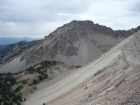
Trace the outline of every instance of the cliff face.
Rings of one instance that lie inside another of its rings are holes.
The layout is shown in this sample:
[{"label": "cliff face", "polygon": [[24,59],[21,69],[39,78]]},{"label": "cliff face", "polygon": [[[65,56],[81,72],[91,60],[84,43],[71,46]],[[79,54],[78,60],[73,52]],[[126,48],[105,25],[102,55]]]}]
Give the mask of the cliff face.
[{"label": "cliff face", "polygon": [[77,21],[75,20],[58,28],[53,32],[51,33],[42,40],[41,43],[27,51],[24,56],[28,63],[32,63],[43,60],[47,59],[61,61],[66,63],[70,65],[82,65],[86,64],[95,59],[108,50],[120,42],[127,37],[134,33],[138,30],[140,29],[140,27],[126,31],[127,30],[119,30],[115,31],[108,27],[99,25],[100,24],[95,24],[91,21]]}]

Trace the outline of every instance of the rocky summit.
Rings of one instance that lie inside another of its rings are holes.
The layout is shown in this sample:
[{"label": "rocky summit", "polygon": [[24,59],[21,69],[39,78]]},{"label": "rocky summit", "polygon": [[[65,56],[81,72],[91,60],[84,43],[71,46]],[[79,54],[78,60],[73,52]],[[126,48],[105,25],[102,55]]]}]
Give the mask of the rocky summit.
[{"label": "rocky summit", "polygon": [[[128,30],[112,30],[111,28],[97,24],[95,24],[91,21],[87,20],[88,21],[77,21],[75,20],[58,28],[53,32],[46,36],[41,40],[29,49],[25,51],[19,56],[12,58],[9,63],[1,67],[0,70],[5,71],[10,71],[14,70],[16,71],[25,69],[30,66],[45,60],[51,60],[60,61],[65,63],[69,65],[79,65],[83,66],[97,58],[104,53],[110,50],[111,48],[119,43],[127,37],[138,31],[140,29],[140,25],[139,27]],[[7,66],[10,66],[13,65],[10,69],[7,69]]]},{"label": "rocky summit", "polygon": [[29,50],[23,55],[27,61],[27,62],[31,63],[42,60],[47,59],[61,61],[66,63],[70,65],[82,65],[86,64],[95,59],[105,52],[106,52],[111,48],[120,42],[127,37],[131,35],[136,32],[140,29],[140,27],[138,27],[135,29],[127,30],[129,31],[123,30],[117,30],[115,31],[108,27],[99,25],[100,24],[95,24],[91,21],[77,21],[75,20],[58,28],[43,39],[42,42]]}]

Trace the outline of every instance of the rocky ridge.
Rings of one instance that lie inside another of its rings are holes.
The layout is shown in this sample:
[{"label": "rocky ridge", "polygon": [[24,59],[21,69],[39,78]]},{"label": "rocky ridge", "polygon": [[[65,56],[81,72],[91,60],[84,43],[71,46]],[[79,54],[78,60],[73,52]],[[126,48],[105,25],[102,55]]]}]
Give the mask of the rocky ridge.
[{"label": "rocky ridge", "polygon": [[22,41],[7,45],[4,46],[0,48],[0,64],[6,63],[8,60],[10,62],[12,59],[20,55],[25,51],[33,46],[37,43],[39,43],[39,40],[35,40],[35,41],[28,42],[26,41]]},{"label": "rocky ridge", "polygon": [[[42,61],[49,60],[61,61],[71,66],[76,65],[80,65],[82,66],[96,59],[103,54],[111,49],[111,48],[119,43],[126,38],[139,30],[140,30],[140,25],[136,28],[128,30],[112,30],[111,28],[97,24],[95,24],[91,21],[77,21],[75,20],[58,28],[43,39],[41,40],[29,49],[25,51],[22,52],[20,56],[15,57],[15,56],[7,63],[0,67],[0,71],[12,71],[14,70],[19,71],[28,68],[29,66],[33,66],[33,65]],[[11,68],[7,69],[10,65]]]},{"label": "rocky ridge", "polygon": [[[109,50],[109,49],[117,44],[127,37],[140,30],[140,26],[134,29],[127,30],[117,30],[115,31],[108,27],[99,25],[100,24],[95,24],[91,21],[77,21],[75,20],[58,28],[53,32],[46,36],[45,37],[40,44],[33,48],[24,55],[26,55],[25,58],[26,58],[28,62],[33,62],[37,60],[42,60],[42,58],[53,60],[57,60],[60,61],[65,62],[68,64],[73,65],[73,63],[72,62],[79,64],[79,65],[86,64],[92,60],[98,57],[105,52]],[[88,57],[89,53],[90,53],[94,54],[92,56],[94,57]],[[77,57],[78,58],[73,58],[73,57]],[[68,59],[71,60],[71,61],[68,61]],[[83,51],[86,50],[88,51]],[[62,57],[63,59],[60,58]]]}]

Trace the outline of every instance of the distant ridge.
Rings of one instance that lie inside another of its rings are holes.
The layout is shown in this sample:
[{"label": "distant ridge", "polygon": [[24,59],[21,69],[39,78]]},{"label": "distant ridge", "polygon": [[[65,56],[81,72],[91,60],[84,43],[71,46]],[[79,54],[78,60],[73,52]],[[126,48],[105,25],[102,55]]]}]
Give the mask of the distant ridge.
[{"label": "distant ridge", "polygon": [[23,41],[28,41],[37,40],[37,38],[33,38],[25,37],[21,38],[9,37],[1,37],[0,40],[0,45],[3,45],[12,44],[16,42]]}]

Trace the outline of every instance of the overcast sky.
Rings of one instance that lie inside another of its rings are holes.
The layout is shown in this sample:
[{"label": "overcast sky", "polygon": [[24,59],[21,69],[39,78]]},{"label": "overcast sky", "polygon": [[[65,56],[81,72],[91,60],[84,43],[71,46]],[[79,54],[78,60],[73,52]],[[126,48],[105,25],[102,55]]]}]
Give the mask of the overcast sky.
[{"label": "overcast sky", "polygon": [[55,30],[56,28],[61,26],[73,20],[90,20],[96,23],[110,27],[115,30],[122,29],[128,29],[137,27],[140,23],[140,0],[0,0],[0,37],[29,37],[42,38],[46,35]]}]

